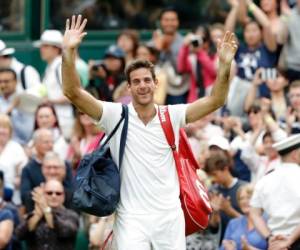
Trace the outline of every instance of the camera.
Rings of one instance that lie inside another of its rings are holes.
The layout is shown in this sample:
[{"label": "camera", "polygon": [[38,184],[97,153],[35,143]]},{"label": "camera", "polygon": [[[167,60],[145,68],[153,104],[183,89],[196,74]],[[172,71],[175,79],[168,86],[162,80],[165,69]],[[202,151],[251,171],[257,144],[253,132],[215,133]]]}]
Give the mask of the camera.
[{"label": "camera", "polygon": [[106,73],[107,71],[107,70],[106,66],[102,60],[98,60],[100,61],[95,61],[94,65],[92,67],[92,71],[98,71],[101,66]]},{"label": "camera", "polygon": [[197,35],[192,35],[190,41],[190,42],[193,47],[197,47],[201,46],[203,41],[202,40],[201,36]]},{"label": "camera", "polygon": [[264,81],[271,80],[275,80],[277,76],[277,72],[276,68],[263,68],[261,74],[261,79]]}]

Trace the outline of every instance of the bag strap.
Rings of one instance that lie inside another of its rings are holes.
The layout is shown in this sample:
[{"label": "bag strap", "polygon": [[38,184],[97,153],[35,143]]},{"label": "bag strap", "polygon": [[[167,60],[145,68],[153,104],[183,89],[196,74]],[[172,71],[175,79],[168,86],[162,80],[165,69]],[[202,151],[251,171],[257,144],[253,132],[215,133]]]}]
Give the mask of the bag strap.
[{"label": "bag strap", "polygon": [[173,128],[170,117],[168,109],[168,106],[159,106],[158,109],[158,114],[160,121],[162,127],[167,140],[174,154],[175,151],[176,153],[176,149],[175,138]]},{"label": "bag strap", "polygon": [[26,64],[21,70],[20,74],[20,78],[23,89],[26,90],[26,85],[25,74],[25,70],[27,66]]},{"label": "bag strap", "polygon": [[[121,117],[117,124],[110,134],[108,136],[105,141],[101,146],[102,147],[104,147],[109,141],[111,139],[118,129],[122,121],[125,119],[121,135],[120,145],[119,154],[119,170],[120,168],[122,163],[124,151],[125,151],[125,147],[127,135],[128,125],[128,109],[127,105],[122,105],[122,112]],[[99,144],[97,150],[101,149],[100,148],[100,141],[102,140],[99,140]]]}]

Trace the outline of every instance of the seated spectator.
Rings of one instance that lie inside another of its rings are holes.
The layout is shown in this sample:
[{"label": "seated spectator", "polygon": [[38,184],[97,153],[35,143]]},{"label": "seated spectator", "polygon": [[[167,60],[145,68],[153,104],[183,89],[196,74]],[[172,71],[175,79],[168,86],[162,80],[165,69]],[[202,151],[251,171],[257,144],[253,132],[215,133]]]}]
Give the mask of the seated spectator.
[{"label": "seated spectator", "polygon": [[240,187],[237,192],[237,198],[238,204],[243,214],[242,216],[230,220],[227,226],[220,250],[245,250],[243,249],[252,250],[258,249],[263,250],[267,250],[267,243],[265,239],[255,228],[252,220],[249,215],[250,207],[250,201],[253,191],[253,187],[249,184]]},{"label": "seated spectator", "polygon": [[[53,151],[57,152],[60,155],[61,159],[66,159],[67,152],[68,148],[68,145],[61,131],[57,115],[53,105],[49,103],[43,103],[37,107],[35,114],[34,131],[35,131],[40,128],[45,128],[51,130],[53,135],[54,143],[53,147]],[[33,142],[32,141],[29,143],[29,147],[33,148],[32,147]]]},{"label": "seated spectator", "polygon": [[31,113],[26,112],[22,110],[17,106],[18,102],[17,101],[18,97],[17,86],[17,78],[15,71],[9,68],[0,68],[0,114],[5,114],[10,115],[12,123],[13,129],[13,138],[18,142],[22,144],[22,145],[28,143],[32,134],[33,126],[33,117]]},{"label": "seated spectator", "polygon": [[7,209],[0,208],[0,249],[8,250],[12,250],[12,240],[13,236],[14,224],[13,216],[12,212]]},{"label": "seated spectator", "polygon": [[74,125],[71,137],[71,141],[68,150],[67,159],[71,162],[73,170],[76,170],[79,162],[82,157],[86,154],[90,153],[96,149],[98,145],[100,140],[104,137],[104,133],[95,125],[92,119],[87,115],[81,112],[77,111]]},{"label": "seated spectator", "polygon": [[34,208],[33,212],[28,214],[25,220],[21,223],[17,229],[17,234],[19,238],[26,241],[28,250],[44,250],[48,249],[65,250],[73,250],[75,247],[75,243],[77,232],[79,226],[78,215],[73,211],[65,208],[63,205],[65,197],[64,194],[64,186],[57,180],[52,179],[52,180],[47,181],[43,187],[37,187],[33,192]]},{"label": "seated spectator", "polygon": [[5,187],[10,188],[13,193],[12,201],[17,205],[21,203],[19,190],[20,186],[20,177],[22,169],[27,162],[27,157],[24,150],[20,144],[12,140],[12,135],[13,131],[12,124],[8,115],[0,114],[0,168],[4,173],[4,179]]},{"label": "seated spectator", "polygon": [[205,164],[204,170],[212,179],[215,184],[212,188],[211,204],[216,214],[214,214],[215,219],[217,222],[217,217],[221,225],[221,241],[228,223],[231,218],[239,217],[241,215],[241,211],[238,205],[237,198],[236,194],[239,187],[247,183],[245,182],[233,177],[230,171],[230,165],[232,161],[223,151],[216,151],[211,153],[209,157],[206,159]]},{"label": "seated spectator", "polygon": [[[12,216],[13,216],[14,232],[12,238],[12,249],[16,249],[15,250],[21,249],[21,245],[20,241],[16,238],[15,231],[16,227],[18,226],[20,221],[19,214],[17,207],[11,202],[9,202],[5,201],[5,194],[4,179],[4,175],[3,171],[0,170],[0,210],[5,209],[11,212]],[[0,249],[2,249],[1,246]]]},{"label": "seated spectator", "polygon": [[[33,202],[31,198],[31,193],[34,188],[38,186],[45,181],[45,177],[43,173],[42,167],[44,162],[44,159],[47,153],[53,150],[53,139],[51,131],[47,129],[38,129],[34,134],[33,138],[34,144],[36,151],[36,155],[34,155],[23,169],[21,177],[21,195],[22,203],[25,207],[27,213],[31,212],[34,208],[33,206]],[[70,166],[67,163],[62,166],[67,166],[66,173],[63,183],[66,189],[67,190],[72,187],[72,174]],[[52,173],[54,170],[54,176],[61,176],[61,171],[56,172],[57,168],[53,168],[50,166]],[[55,161],[59,163],[58,164],[61,168],[62,161],[56,153],[56,157]],[[50,172],[50,177],[52,174]],[[57,167],[57,164],[54,166]]]}]

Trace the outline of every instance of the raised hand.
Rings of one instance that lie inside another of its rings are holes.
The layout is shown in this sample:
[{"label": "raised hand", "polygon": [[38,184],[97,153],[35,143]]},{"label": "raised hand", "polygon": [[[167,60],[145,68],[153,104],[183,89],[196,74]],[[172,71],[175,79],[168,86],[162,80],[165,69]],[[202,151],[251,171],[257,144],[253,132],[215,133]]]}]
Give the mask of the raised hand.
[{"label": "raised hand", "polygon": [[84,29],[86,25],[87,21],[87,19],[84,19],[82,22],[82,16],[80,15],[77,16],[73,15],[71,20],[71,24],[69,19],[67,19],[66,23],[66,27],[63,39],[63,48],[68,49],[74,49],[78,47],[81,42],[83,38],[87,33],[88,32],[84,32]]},{"label": "raised hand", "polygon": [[234,33],[227,31],[224,36],[222,40],[223,41],[219,41],[217,46],[218,54],[219,59],[220,63],[230,64],[234,58],[236,52],[238,48],[237,42],[235,37]]}]

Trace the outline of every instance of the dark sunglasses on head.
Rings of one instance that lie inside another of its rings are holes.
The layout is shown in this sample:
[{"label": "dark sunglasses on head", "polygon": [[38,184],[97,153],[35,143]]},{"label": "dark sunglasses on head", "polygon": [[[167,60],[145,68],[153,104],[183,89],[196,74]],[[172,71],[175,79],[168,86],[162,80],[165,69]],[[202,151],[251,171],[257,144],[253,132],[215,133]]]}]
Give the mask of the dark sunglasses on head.
[{"label": "dark sunglasses on head", "polygon": [[48,191],[45,193],[50,196],[52,196],[54,193],[56,196],[60,196],[64,193],[62,192]]}]

